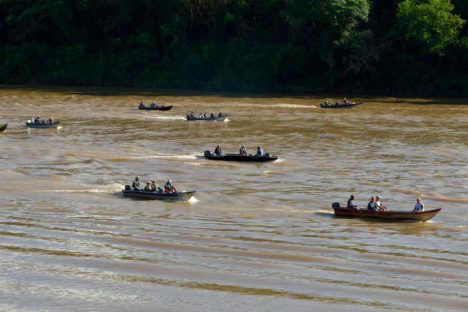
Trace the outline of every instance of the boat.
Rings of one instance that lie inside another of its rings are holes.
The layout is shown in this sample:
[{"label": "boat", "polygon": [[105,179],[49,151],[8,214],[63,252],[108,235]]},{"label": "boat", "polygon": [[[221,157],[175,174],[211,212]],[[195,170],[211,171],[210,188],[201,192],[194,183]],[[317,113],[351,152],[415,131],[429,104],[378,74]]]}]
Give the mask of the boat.
[{"label": "boat", "polygon": [[29,120],[25,123],[28,128],[39,128],[43,129],[50,128],[56,128],[59,126],[60,122],[61,121],[53,121],[52,123],[46,122],[40,122],[36,123]]},{"label": "boat", "polygon": [[442,208],[417,212],[411,211],[378,211],[363,209],[356,209],[341,207],[333,207],[334,213],[336,217],[357,218],[374,219],[392,221],[427,221],[434,217]]},{"label": "boat", "polygon": [[173,108],[173,105],[170,105],[166,106],[165,105],[151,106],[153,105],[147,106],[140,104],[138,107],[139,110],[154,110],[167,111]]},{"label": "boat", "polygon": [[278,159],[278,157],[268,154],[270,153],[266,153],[262,156],[260,156],[249,154],[250,155],[231,154],[227,154],[217,155],[208,150],[204,152],[205,159],[206,158],[210,160],[228,161],[249,162],[262,162],[273,161]]},{"label": "boat", "polygon": [[130,186],[126,185],[125,189],[122,192],[123,196],[133,198],[145,200],[154,200],[177,201],[188,201],[192,197],[193,197],[196,191],[185,191],[169,193],[161,192],[148,192],[144,191],[132,190]]},{"label": "boat", "polygon": [[320,106],[322,108],[350,108],[364,104],[364,102],[355,103],[353,102],[354,103],[349,103],[343,104],[345,103],[335,104],[331,104],[321,103]]},{"label": "boat", "polygon": [[224,121],[227,117],[226,115],[218,116],[211,117],[211,116],[204,117],[200,117],[189,115],[186,116],[187,121]]},{"label": "boat", "polygon": [[8,124],[2,124],[4,125],[0,125],[0,132],[2,132],[7,128]]}]

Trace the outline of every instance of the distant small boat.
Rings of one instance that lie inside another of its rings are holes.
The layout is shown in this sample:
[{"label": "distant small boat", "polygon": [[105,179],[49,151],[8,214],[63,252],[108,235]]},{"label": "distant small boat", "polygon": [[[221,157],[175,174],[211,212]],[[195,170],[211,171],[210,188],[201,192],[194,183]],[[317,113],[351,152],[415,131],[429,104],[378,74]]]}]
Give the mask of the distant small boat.
[{"label": "distant small boat", "polygon": [[441,209],[441,208],[419,212],[409,211],[377,211],[362,209],[353,209],[341,207],[333,207],[335,216],[337,217],[356,218],[360,218],[377,219],[391,221],[427,221],[434,217]]},{"label": "distant small boat", "polygon": [[169,193],[161,192],[147,192],[143,191],[131,190],[131,188],[128,184],[123,191],[122,189],[122,193],[124,197],[128,197],[145,200],[154,200],[177,201],[188,201],[192,197],[193,197],[196,191],[186,191]]},{"label": "distant small boat", "polygon": [[4,125],[0,125],[0,132],[2,132],[7,128],[8,124],[2,124]]},{"label": "distant small boat", "polygon": [[322,108],[350,108],[364,104],[364,102],[355,103],[353,102],[354,103],[350,103],[344,104],[345,103],[335,104],[331,104],[321,103],[320,106]]},{"label": "distant small boat", "polygon": [[36,123],[29,120],[25,123],[28,128],[39,128],[43,129],[52,128],[57,128],[59,125],[60,121],[53,121],[52,123],[46,122],[38,122]]},{"label": "distant small boat", "polygon": [[262,162],[273,161],[278,159],[278,157],[271,155],[267,153],[263,156],[252,155],[228,154],[217,155],[208,150],[204,152],[204,156],[208,159],[210,160],[227,161],[250,162]]},{"label": "distant small boat", "polygon": [[211,116],[204,117],[187,115],[186,117],[187,121],[224,121],[227,117],[226,115],[218,116],[211,117]]},{"label": "distant small boat", "polygon": [[173,108],[173,105],[166,106],[164,105],[154,105],[152,104],[148,106],[143,105],[145,104],[140,104],[138,107],[139,110],[154,110],[167,111]]}]

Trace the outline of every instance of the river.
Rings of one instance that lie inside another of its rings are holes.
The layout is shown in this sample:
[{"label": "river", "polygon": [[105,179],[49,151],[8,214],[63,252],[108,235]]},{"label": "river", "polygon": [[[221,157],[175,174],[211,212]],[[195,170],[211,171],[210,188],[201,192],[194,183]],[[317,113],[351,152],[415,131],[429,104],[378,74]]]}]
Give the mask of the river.
[{"label": "river", "polygon": [[[363,106],[344,110],[320,109],[321,97],[301,96],[296,97],[221,95],[112,89],[43,89],[2,87],[0,91],[0,123],[9,122],[8,128],[0,136],[0,204],[0,311],[418,311],[466,311],[468,304],[468,106],[431,99],[366,98]],[[359,206],[365,206],[370,195],[379,195],[386,206],[396,210],[411,210],[420,195],[427,209],[441,207],[442,211],[427,223],[392,223],[334,218],[330,203],[337,201],[345,203],[351,193],[355,193]],[[195,198],[185,203],[134,200],[122,197],[119,191],[137,175],[144,181],[155,179],[160,185],[170,178],[179,190],[197,190]],[[214,149],[219,143],[225,152],[236,152],[243,143],[251,153],[258,145],[280,158],[277,162],[261,164],[213,162],[202,158],[204,149]],[[61,119],[62,129],[26,129],[24,122],[36,115]],[[229,119],[224,122],[187,122],[184,115],[189,112],[225,112]],[[142,99],[149,104],[153,99],[175,106],[170,112],[140,111],[135,108]]]}]

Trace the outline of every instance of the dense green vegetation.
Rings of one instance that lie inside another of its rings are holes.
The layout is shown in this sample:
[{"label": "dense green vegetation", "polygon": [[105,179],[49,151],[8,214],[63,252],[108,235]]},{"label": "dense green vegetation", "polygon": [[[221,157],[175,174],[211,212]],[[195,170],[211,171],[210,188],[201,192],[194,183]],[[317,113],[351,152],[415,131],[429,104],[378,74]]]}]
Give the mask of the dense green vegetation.
[{"label": "dense green vegetation", "polygon": [[466,0],[213,0],[0,0],[0,84],[44,84],[110,86],[132,86],[156,88],[181,88],[224,91],[277,92],[321,92],[384,93],[398,95],[452,96],[468,96],[468,4]]}]

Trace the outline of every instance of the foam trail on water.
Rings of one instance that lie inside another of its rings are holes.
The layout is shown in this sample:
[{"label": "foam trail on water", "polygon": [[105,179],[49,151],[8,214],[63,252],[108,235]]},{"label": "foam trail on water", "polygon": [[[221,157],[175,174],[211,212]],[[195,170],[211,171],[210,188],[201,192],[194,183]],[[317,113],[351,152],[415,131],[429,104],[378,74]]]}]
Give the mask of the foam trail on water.
[{"label": "foam trail on water", "polygon": [[166,120],[185,120],[186,118],[182,116],[146,116],[147,119],[151,119]]},{"label": "foam trail on water", "polygon": [[191,204],[194,204],[199,202],[199,200],[194,196],[190,198],[188,202]]}]

